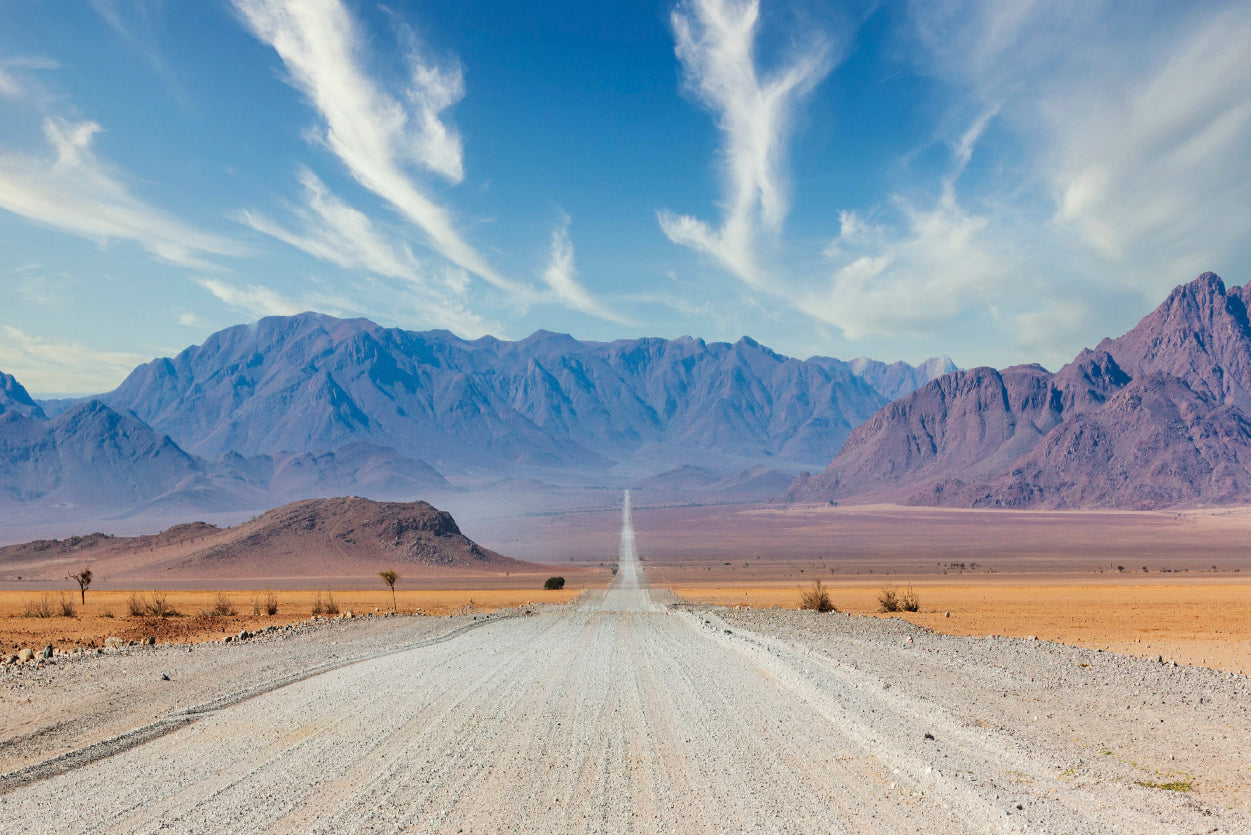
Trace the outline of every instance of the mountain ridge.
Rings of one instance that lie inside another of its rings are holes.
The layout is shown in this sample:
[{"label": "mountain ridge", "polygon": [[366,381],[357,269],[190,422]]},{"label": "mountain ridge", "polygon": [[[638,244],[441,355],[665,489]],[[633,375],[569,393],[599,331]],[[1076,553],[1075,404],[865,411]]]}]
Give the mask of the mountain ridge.
[{"label": "mountain ridge", "polygon": [[1108,507],[1150,509],[1188,504],[1231,504],[1251,498],[1251,326],[1246,309],[1251,287],[1226,289],[1222,278],[1209,272],[1175,288],[1160,305],[1123,336],[1103,339],[1094,349],[1085,349],[1054,374],[1038,366],[1016,366],[1000,370],[983,367],[946,374],[883,408],[855,431],[821,474],[800,476],[785,495],[790,501],[881,500],[958,507]]}]

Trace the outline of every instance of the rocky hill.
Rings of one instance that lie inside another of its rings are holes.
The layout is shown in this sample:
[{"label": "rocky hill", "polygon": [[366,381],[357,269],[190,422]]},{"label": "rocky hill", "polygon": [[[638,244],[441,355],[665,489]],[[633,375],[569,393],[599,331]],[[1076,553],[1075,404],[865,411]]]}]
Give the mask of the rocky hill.
[{"label": "rocky hill", "polygon": [[353,497],[305,500],[280,507],[240,525],[224,529],[201,523],[180,525],[158,534],[138,537],[120,537],[95,534],[60,540],[43,540],[0,548],[0,580],[62,579],[69,570],[89,564],[97,575],[117,582],[128,577],[161,578],[176,580],[203,578],[317,578],[341,576],[370,576],[381,568],[394,567],[405,573],[533,571],[537,565],[508,558],[481,547],[463,535],[451,515],[424,502],[392,503]]},{"label": "rocky hill", "polygon": [[962,507],[1088,507],[1149,508],[1246,502],[1251,496],[1251,323],[1248,318],[1249,287],[1226,289],[1220,277],[1209,272],[1174,290],[1163,304],[1122,337],[1104,340],[1053,375],[1037,365],[998,370],[981,368],[947,374],[882,409],[854,432],[823,473],[799,478],[787,494],[791,500],[880,499]]}]

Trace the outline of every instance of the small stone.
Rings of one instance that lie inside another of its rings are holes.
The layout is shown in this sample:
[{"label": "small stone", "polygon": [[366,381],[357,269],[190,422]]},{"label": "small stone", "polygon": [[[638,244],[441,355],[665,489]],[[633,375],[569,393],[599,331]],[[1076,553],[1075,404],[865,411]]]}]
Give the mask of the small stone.
[{"label": "small stone", "polygon": [[924,735],[924,739],[926,740],[935,741],[935,736],[930,732],[926,732]]},{"label": "small stone", "polygon": [[252,636],[247,630],[243,630],[237,635],[237,640],[246,640]]},{"label": "small stone", "polygon": [[54,649],[52,645],[46,645],[42,653],[42,659],[51,659],[54,654]]},{"label": "small stone", "polygon": [[148,636],[143,639],[143,645],[150,646],[155,646],[156,641],[154,636]]},{"label": "small stone", "polygon": [[946,618],[950,618],[951,616],[951,612],[949,611],[944,611],[944,617]]},{"label": "small stone", "polygon": [[35,655],[34,650],[30,648],[22,648],[17,655],[19,663],[26,663],[32,660]]},{"label": "small stone", "polygon": [[104,644],[105,648],[119,648],[125,645],[125,642],[119,636],[110,636],[105,639]]},{"label": "small stone", "polygon": [[168,674],[162,674],[161,679],[161,680],[165,681],[169,681],[171,680]]}]

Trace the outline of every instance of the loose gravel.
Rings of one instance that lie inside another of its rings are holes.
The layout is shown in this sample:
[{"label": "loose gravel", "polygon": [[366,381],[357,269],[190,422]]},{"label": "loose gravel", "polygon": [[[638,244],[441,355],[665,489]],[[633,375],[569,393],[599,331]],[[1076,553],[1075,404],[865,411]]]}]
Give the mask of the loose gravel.
[{"label": "loose gravel", "polygon": [[[646,590],[624,531],[618,585],[572,606],[525,610],[488,618],[400,618],[340,623],[223,646],[143,649],[4,674],[6,721],[0,748],[11,781],[0,797],[0,832],[586,832],[944,832],[1134,833],[1251,832],[1251,695],[1246,678],[1035,641],[943,637],[895,620],[802,612],[693,608]],[[150,739],[45,774],[29,767],[180,715],[187,720]]]}]

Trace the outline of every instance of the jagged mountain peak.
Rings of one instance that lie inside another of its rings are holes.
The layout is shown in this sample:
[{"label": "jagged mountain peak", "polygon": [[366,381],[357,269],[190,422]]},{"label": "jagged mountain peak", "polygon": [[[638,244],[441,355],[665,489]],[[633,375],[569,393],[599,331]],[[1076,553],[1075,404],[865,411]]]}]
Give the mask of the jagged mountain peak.
[{"label": "jagged mountain peak", "polygon": [[788,493],[793,500],[870,496],[937,504],[988,506],[1083,506],[1158,507],[1181,503],[1225,503],[1251,499],[1251,336],[1246,307],[1247,287],[1227,289],[1220,277],[1210,271],[1179,287],[1124,336],[1102,340],[1095,350],[1086,349],[1054,375],[1037,365],[948,374],[883,409],[854,432],[823,473],[798,480]]}]

